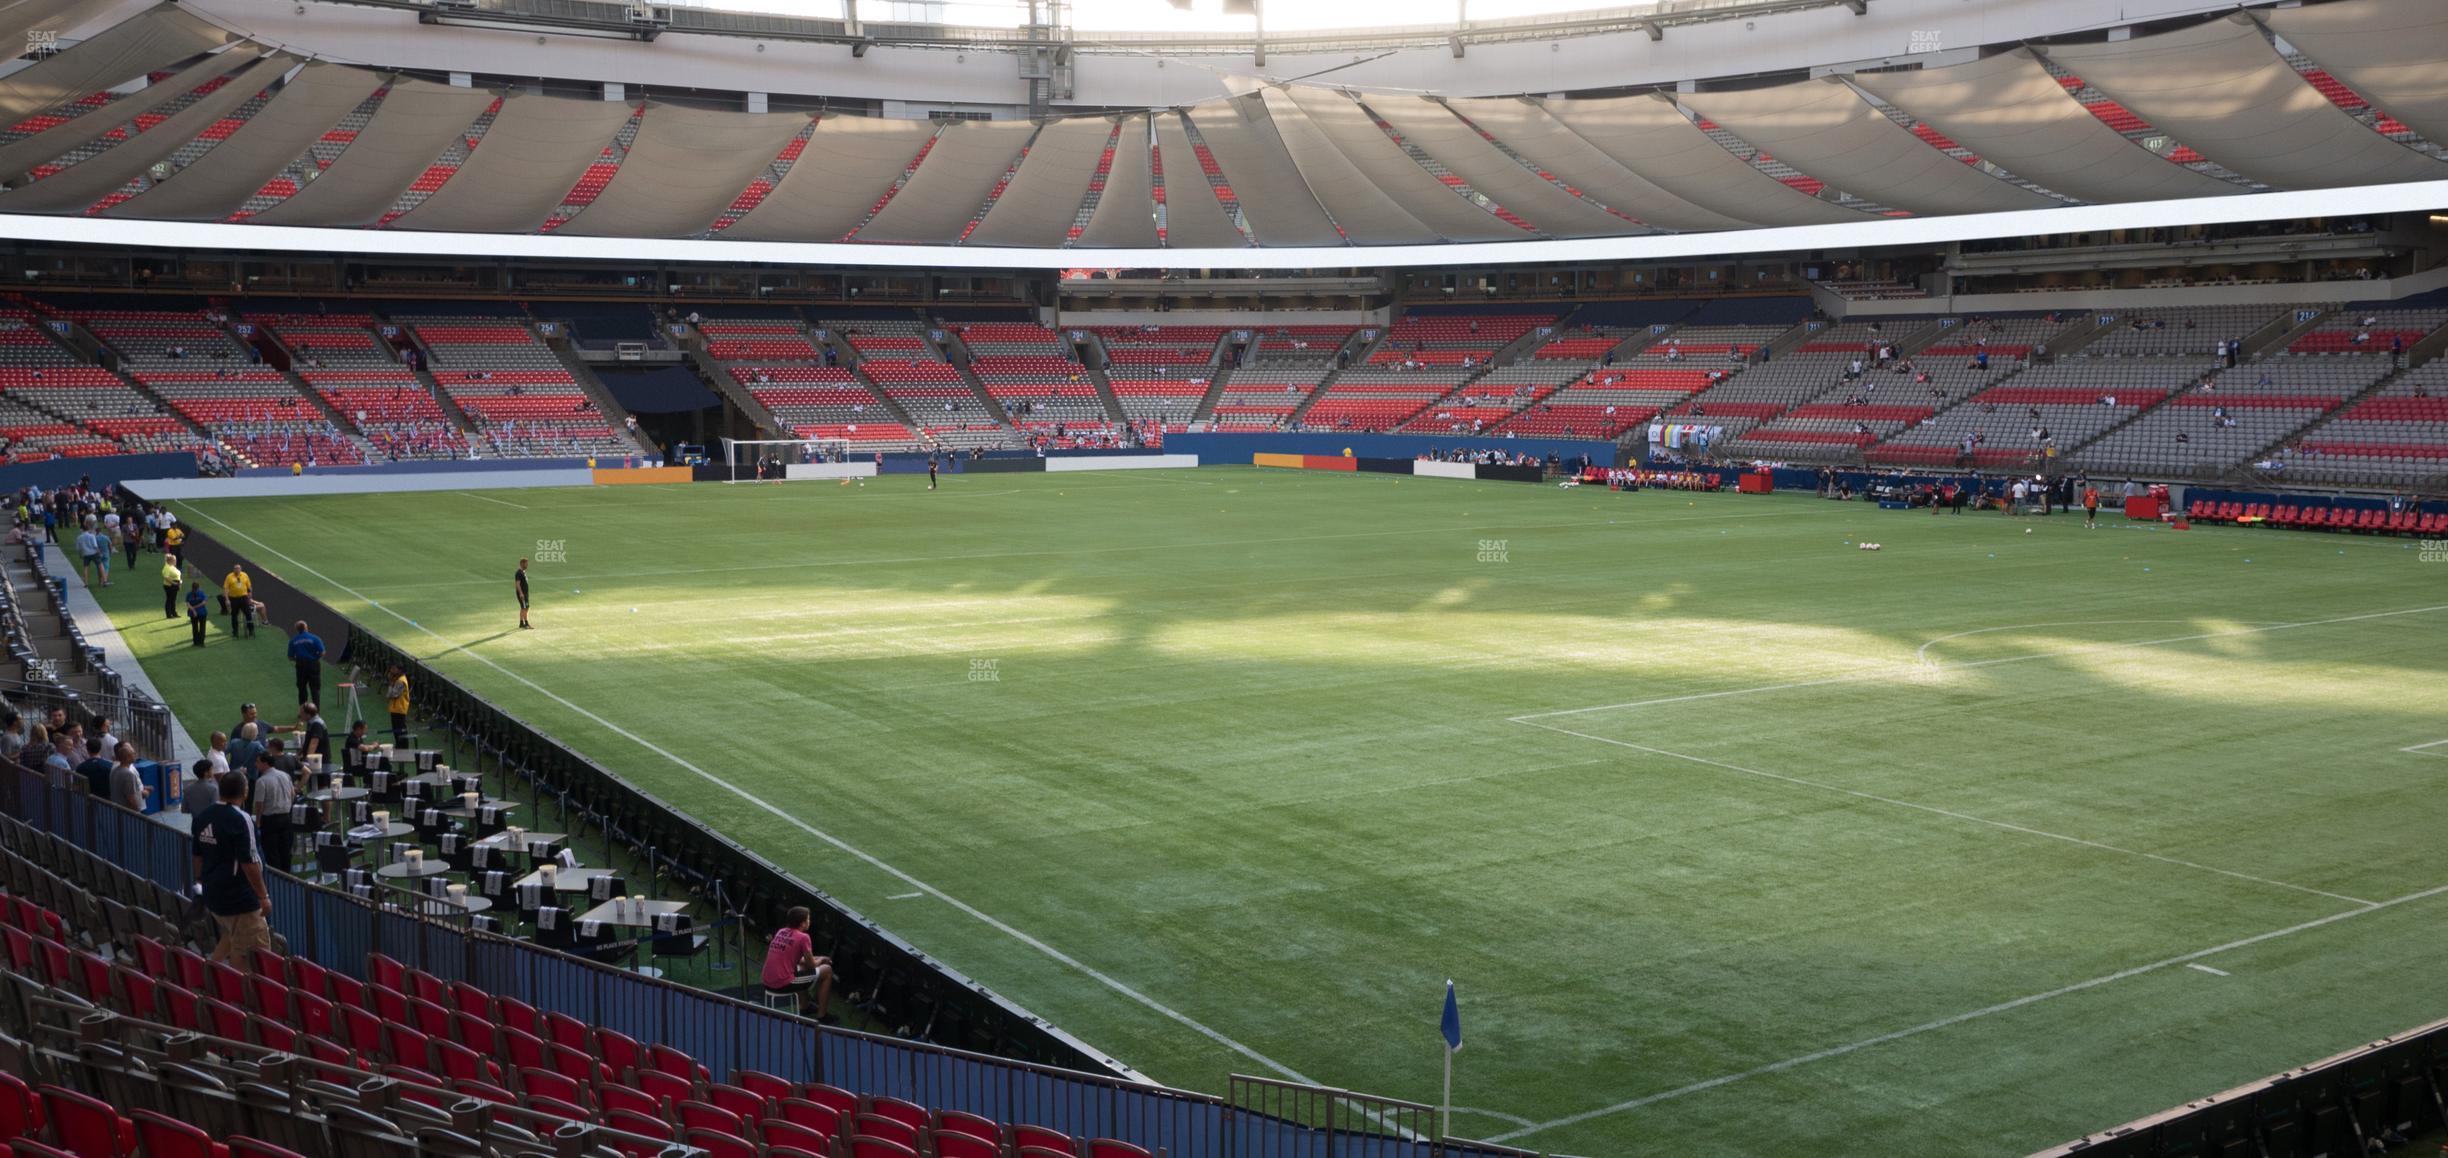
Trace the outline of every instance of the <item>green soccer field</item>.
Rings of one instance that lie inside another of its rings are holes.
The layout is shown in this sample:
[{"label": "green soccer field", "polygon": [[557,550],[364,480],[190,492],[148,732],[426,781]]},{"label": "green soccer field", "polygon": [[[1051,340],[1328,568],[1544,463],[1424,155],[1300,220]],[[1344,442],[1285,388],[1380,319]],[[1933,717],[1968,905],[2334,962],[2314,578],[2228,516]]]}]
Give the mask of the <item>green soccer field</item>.
[{"label": "green soccer field", "polygon": [[[1814,500],[1212,469],[924,480],[449,493],[180,503],[181,516],[1016,1001],[1162,1082],[1212,1091],[1236,1070],[1436,1101],[1442,984],[1458,982],[1467,1041],[1455,1068],[1456,1132],[1564,1153],[2019,1154],[2448,1014],[2448,869],[2437,834],[2448,820],[2448,570],[2406,540],[1987,516],[1931,517]],[[511,565],[549,540],[566,556],[536,565],[535,632],[512,631]],[[212,653],[158,650],[165,686],[210,679]]]}]

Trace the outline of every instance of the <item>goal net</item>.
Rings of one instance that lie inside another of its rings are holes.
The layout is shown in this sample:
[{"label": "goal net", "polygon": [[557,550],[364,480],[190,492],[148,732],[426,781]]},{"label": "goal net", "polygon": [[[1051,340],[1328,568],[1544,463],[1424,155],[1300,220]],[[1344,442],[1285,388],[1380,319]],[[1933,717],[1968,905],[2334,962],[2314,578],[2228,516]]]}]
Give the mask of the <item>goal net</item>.
[{"label": "goal net", "polygon": [[807,439],[761,440],[735,439],[726,437],[721,439],[728,481],[733,482],[783,479],[786,466],[792,464],[849,460],[847,443],[836,440]]}]

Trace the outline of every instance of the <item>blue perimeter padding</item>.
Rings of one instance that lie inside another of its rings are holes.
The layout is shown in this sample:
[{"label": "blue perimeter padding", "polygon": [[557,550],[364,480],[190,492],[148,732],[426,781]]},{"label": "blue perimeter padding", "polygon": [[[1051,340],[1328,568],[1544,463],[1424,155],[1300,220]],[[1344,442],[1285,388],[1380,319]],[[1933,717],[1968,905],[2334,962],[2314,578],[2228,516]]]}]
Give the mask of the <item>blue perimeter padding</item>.
[{"label": "blue perimeter padding", "polygon": [[1168,434],[1162,452],[1198,454],[1202,465],[1248,465],[1255,453],[1270,453],[1341,456],[1347,448],[1358,458],[1416,459],[1424,453],[1462,449],[1552,455],[1566,462],[1585,456],[1600,466],[1616,464],[1624,453],[1614,442],[1594,440],[1476,438],[1453,436],[1371,434],[1327,431],[1323,432],[1206,433]]}]

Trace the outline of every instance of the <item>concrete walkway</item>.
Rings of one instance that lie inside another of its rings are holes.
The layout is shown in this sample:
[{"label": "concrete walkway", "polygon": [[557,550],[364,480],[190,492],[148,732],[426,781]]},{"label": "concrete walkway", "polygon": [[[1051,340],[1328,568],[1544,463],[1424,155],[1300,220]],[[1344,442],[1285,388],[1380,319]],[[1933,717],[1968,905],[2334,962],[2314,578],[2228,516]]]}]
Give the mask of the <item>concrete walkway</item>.
[{"label": "concrete walkway", "polygon": [[[53,549],[47,559],[56,575],[65,577],[67,610],[90,645],[103,649],[105,663],[121,676],[128,688],[166,705],[166,701],[75,567],[64,566],[65,554]],[[202,750],[184,723],[173,714],[172,752],[168,754],[177,769],[186,769],[202,756]],[[159,759],[162,754],[144,753],[147,757]]]}]

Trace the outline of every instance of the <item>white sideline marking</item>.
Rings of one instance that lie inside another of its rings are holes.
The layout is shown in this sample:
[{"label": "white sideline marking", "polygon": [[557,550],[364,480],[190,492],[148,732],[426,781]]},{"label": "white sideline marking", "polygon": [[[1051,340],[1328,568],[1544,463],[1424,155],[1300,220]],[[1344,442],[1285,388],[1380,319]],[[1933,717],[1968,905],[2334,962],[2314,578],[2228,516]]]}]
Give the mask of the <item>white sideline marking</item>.
[{"label": "white sideline marking", "polygon": [[2232,976],[2229,972],[2196,962],[2188,964],[2188,968],[2219,977],[2227,977]]},{"label": "white sideline marking", "polygon": [[1497,1143],[1678,1098],[1966,1023],[2172,967],[2304,932],[2448,892],[2447,884],[2358,908],[2138,966],[1838,1046],[1796,1056],[1740,1072],[1694,1082],[1684,1086],[1555,1119],[1488,1139]]},{"label": "white sideline marking", "polygon": [[922,892],[911,892],[907,893],[894,895],[887,897],[888,900],[902,900],[919,898],[927,895]]},{"label": "white sideline marking", "polygon": [[1756,777],[1819,790],[2109,852],[2140,857],[2154,861],[2371,907],[2377,902],[2157,854],[2035,828],[1793,776],[1771,772],[1598,735],[1572,731],[1546,724],[1528,723],[1540,729]]},{"label": "white sideline marking", "polygon": [[[2235,636],[2448,610],[2448,604],[2362,614],[2309,621],[2285,622],[2245,628],[2137,641],[2092,645],[2056,651],[1939,665],[1939,670],[1963,670],[2083,654]],[[1546,718],[1829,685],[1917,670],[1919,665],[1883,664],[1876,667],[1818,679],[1533,713],[1506,718],[1508,722],[1522,723]]]},{"label": "white sideline marking", "polygon": [[2448,752],[2429,751],[2433,749],[2448,745],[2448,739],[2444,739],[2400,748],[2400,752],[2448,758]]},{"label": "white sideline marking", "polygon": [[1490,1110],[1458,1106],[1451,1107],[1452,1113],[1459,1115],[1475,1115],[1534,1129],[1535,1123],[1530,1119],[1522,1116]]},{"label": "white sideline marking", "polygon": [[531,509],[526,506],[497,499],[470,491],[455,491],[451,493],[465,497],[523,510]]},{"label": "white sideline marking", "polygon": [[[817,839],[852,856],[1124,996],[1293,1081],[1310,1086],[1319,1083],[1060,950],[854,846],[805,822],[800,818],[505,667],[410,620],[377,601],[338,582],[231,525],[182,503],[194,514],[253,544],[330,586],[447,645],[446,650],[460,652],[608,730],[694,774]],[[1124,1065],[1130,1079],[1155,1085],[1153,1080]]]}]

